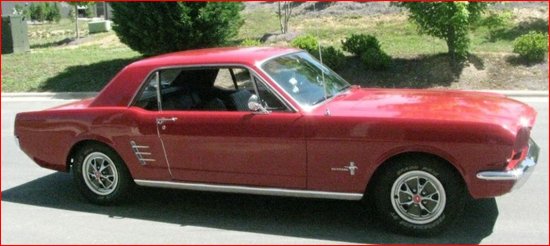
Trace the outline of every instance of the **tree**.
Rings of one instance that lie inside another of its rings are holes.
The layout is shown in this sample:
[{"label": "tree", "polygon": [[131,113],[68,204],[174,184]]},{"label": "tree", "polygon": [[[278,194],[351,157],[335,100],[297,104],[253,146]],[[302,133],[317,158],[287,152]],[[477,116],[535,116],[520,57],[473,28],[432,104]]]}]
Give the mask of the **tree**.
[{"label": "tree", "polygon": [[78,39],[80,38],[79,34],[78,15],[78,7],[85,7],[90,8],[94,6],[96,4],[93,2],[65,2],[68,4],[74,7],[75,26],[75,31],[76,35],[75,38]]},{"label": "tree", "polygon": [[468,38],[470,26],[476,22],[482,13],[487,8],[487,3],[479,2],[402,2],[395,5],[405,7],[410,11],[409,18],[417,24],[420,32],[445,40],[447,44],[449,54],[453,61],[461,61],[466,60],[470,44],[469,36]]},{"label": "tree", "polygon": [[277,2],[278,6],[277,15],[279,20],[281,33],[284,34],[288,32],[288,23],[290,19],[292,12],[292,6],[293,2],[291,1],[279,1]]},{"label": "tree", "polygon": [[234,2],[111,2],[113,13],[113,28],[120,40],[131,48],[145,55],[151,55],[189,49],[217,46],[225,43],[230,38],[237,35],[239,27],[244,23],[239,13],[243,8],[242,3]]},{"label": "tree", "polygon": [[14,9],[14,14],[19,15],[25,16],[25,17],[30,19],[30,10],[28,4],[23,5],[15,4]]}]

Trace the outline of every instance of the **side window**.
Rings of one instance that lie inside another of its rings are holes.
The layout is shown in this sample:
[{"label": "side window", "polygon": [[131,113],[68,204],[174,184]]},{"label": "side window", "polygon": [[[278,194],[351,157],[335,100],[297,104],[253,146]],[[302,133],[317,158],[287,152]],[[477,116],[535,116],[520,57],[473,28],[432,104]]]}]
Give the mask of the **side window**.
[{"label": "side window", "polygon": [[282,101],[263,83],[258,78],[254,77],[254,81],[256,84],[258,92],[258,96],[264,106],[267,110],[274,111],[289,111],[288,109]]},{"label": "side window", "polygon": [[[158,71],[150,75],[150,76],[145,83],[145,86],[142,90],[134,106],[136,106],[147,110],[154,111],[159,110],[157,90],[159,77],[160,75],[160,86],[161,98],[167,97],[170,93],[170,92],[175,90],[174,81],[177,77],[182,71],[182,69],[168,69],[166,70]],[[163,104],[165,102],[163,99]]]},{"label": "side window", "polygon": [[166,70],[160,72],[161,82],[161,108],[165,111],[223,111],[228,110],[222,100],[218,97],[213,85],[220,73],[220,68],[200,68],[178,69]]},{"label": "side window", "polygon": [[[257,93],[259,98],[264,106],[271,111],[289,111],[281,99],[274,94],[272,90],[256,77],[254,77],[252,82],[250,73],[247,69],[238,67],[220,68],[212,67],[202,68],[189,68],[167,69],[155,72],[148,78],[134,105],[144,109],[154,111],[158,110],[169,111],[249,111],[248,102],[251,96]],[[160,106],[158,97],[160,93]]]},{"label": "side window", "polygon": [[179,75],[181,74],[182,70],[183,69],[167,69],[159,72],[160,78],[160,82],[161,88],[166,88],[171,86]]},{"label": "side window", "polygon": [[220,69],[214,82],[214,87],[224,90],[235,90],[235,84],[232,78],[231,69],[223,68],[224,69]]},{"label": "side window", "polygon": [[156,111],[160,108],[158,108],[157,89],[157,79],[158,73],[153,73],[148,79],[145,84],[145,86],[142,90],[141,93],[138,98],[134,105],[135,106],[142,108],[147,110]]},{"label": "side window", "polygon": [[250,72],[246,69],[240,68],[233,69],[233,71],[235,76],[235,80],[239,90],[250,90],[250,91],[254,89],[251,79]]},{"label": "side window", "polygon": [[214,87],[225,90],[230,90],[234,91],[242,89],[247,89],[252,90],[253,86],[250,80],[250,74],[247,69],[239,68],[220,68],[218,74],[214,83]]}]

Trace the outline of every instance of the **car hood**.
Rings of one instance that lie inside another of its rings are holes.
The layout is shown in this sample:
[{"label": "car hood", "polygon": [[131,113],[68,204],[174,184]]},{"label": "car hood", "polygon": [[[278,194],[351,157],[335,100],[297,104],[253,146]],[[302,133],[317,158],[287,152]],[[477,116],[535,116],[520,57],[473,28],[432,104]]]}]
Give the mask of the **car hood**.
[{"label": "car hood", "polygon": [[315,109],[313,113],[324,114],[329,110],[331,116],[385,118],[392,118],[397,119],[401,118],[412,119],[490,123],[499,125],[515,133],[520,126],[533,126],[536,112],[526,104],[495,93],[491,93],[467,91],[435,90],[403,89],[364,89],[355,87],[337,96],[323,105]]}]

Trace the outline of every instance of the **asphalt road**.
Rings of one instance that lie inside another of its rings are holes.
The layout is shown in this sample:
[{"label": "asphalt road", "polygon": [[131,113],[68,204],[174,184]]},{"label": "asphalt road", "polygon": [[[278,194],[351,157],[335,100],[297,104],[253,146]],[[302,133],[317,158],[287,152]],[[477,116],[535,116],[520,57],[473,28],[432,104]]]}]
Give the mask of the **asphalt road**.
[{"label": "asphalt road", "polygon": [[417,238],[398,235],[385,231],[375,219],[371,211],[365,210],[363,205],[357,202],[273,197],[140,188],[131,202],[116,206],[97,206],[87,203],[75,188],[69,174],[56,172],[38,167],[16,146],[13,135],[13,123],[16,112],[48,108],[68,101],[56,100],[35,101],[26,99],[11,101],[2,99],[1,185],[2,191],[1,214],[1,244],[107,244],[155,244],[159,243],[196,244],[260,244],[381,243],[418,243],[549,244],[549,233],[548,127],[548,98],[522,98],[539,112],[538,121],[532,135],[542,151],[536,171],[522,188],[504,196],[493,199],[468,201],[463,217],[442,235],[432,238]]}]

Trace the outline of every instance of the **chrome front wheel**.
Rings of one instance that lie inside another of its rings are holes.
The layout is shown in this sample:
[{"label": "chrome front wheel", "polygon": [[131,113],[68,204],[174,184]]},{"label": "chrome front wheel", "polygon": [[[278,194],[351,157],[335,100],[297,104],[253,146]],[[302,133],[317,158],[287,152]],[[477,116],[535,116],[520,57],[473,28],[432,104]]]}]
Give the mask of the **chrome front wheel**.
[{"label": "chrome front wheel", "polygon": [[434,176],[428,172],[415,170],[405,173],[398,177],[393,184],[390,194],[392,205],[397,214],[404,220],[414,224],[426,224],[431,222],[438,218],[442,213],[445,207],[446,199],[445,189],[439,180]]},{"label": "chrome front wheel", "polygon": [[373,203],[381,221],[396,232],[417,236],[422,235],[427,236],[439,233],[460,216],[465,203],[466,193],[466,188],[460,173],[449,163],[434,157],[422,155],[409,155],[392,159],[387,162],[377,171],[368,191],[369,196],[374,199]]}]

